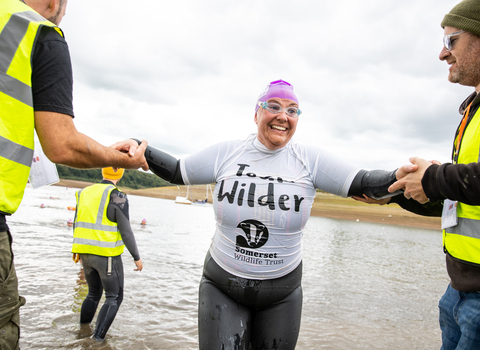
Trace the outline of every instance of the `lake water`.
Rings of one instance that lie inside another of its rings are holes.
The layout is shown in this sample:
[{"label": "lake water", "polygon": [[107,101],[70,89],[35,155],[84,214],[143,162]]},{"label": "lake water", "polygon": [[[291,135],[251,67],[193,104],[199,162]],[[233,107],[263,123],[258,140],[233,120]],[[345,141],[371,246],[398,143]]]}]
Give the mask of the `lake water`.
[{"label": "lake water", "polygon": [[[204,258],[214,231],[213,208],[208,205],[180,205],[168,200],[129,195],[131,223],[144,265],[143,271],[135,273],[133,260],[126,249],[123,255],[125,278],[124,300],[104,343],[98,345],[89,338],[93,332],[92,326],[79,327],[79,313],[81,304],[87,292],[87,286],[81,276],[81,266],[71,260],[72,228],[65,225],[75,214],[66,207],[75,205],[75,189],[54,186],[34,190],[27,188],[24,200],[19,210],[8,221],[14,240],[14,251],[20,292],[28,301],[21,309],[21,349],[123,349],[127,350],[154,349],[197,349],[197,291]],[[439,231],[311,217],[304,233],[304,268],[303,281],[304,301],[301,327],[297,349],[440,349],[437,303],[448,283]],[[146,219],[147,226],[140,226],[142,219]]]}]

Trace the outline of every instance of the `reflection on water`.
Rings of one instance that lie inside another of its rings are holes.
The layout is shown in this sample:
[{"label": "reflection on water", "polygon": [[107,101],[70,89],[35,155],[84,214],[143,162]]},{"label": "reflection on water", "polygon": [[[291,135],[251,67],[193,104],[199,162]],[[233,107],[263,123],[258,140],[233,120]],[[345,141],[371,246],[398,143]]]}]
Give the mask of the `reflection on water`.
[{"label": "reflection on water", "polygon": [[[125,293],[122,305],[104,343],[98,344],[89,338],[93,333],[93,325],[79,327],[80,306],[88,291],[80,265],[71,260],[72,228],[66,224],[75,214],[67,208],[75,205],[75,189],[49,187],[36,190],[28,188],[21,208],[8,220],[14,239],[14,250],[21,295],[26,297],[27,303],[21,310],[22,335],[21,349],[197,349],[197,290],[205,254],[209,246],[214,229],[213,210],[211,206],[185,206],[167,200],[130,196],[130,216],[144,266],[144,271],[134,273],[135,264],[127,251],[123,256],[125,275]],[[440,333],[438,328],[437,303],[448,283],[444,265],[440,232],[311,217],[304,235],[304,307],[297,349],[439,349]],[[148,225],[140,225],[144,218]]]}]

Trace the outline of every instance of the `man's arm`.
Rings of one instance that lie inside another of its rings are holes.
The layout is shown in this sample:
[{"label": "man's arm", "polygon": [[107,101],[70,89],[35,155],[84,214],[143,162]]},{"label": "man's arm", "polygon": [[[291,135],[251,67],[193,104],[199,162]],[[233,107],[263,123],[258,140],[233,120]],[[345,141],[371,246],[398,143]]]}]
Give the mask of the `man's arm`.
[{"label": "man's arm", "polygon": [[418,166],[417,172],[409,174],[388,188],[390,192],[404,188],[404,193],[406,198],[412,198],[421,203],[425,203],[428,201],[440,201],[444,199],[456,200],[469,205],[480,205],[480,163],[460,164],[456,164],[446,163],[441,165],[437,162],[432,163],[420,158],[414,157],[409,160],[414,164]]},{"label": "man's arm", "polygon": [[446,163],[439,166],[433,165],[425,171],[424,175],[421,181],[422,187],[427,197],[432,201],[442,200],[446,198],[471,205],[480,205],[480,163],[460,164],[456,164]]},{"label": "man's arm", "polygon": [[148,143],[144,141],[139,145],[133,140],[127,140],[114,145],[115,148],[105,147],[86,135],[77,131],[71,116],[55,112],[35,111],[34,115],[35,119],[35,127],[44,152],[52,162],[78,168],[98,168],[110,166],[131,169],[137,169],[141,167],[144,171],[149,169],[144,154]]}]

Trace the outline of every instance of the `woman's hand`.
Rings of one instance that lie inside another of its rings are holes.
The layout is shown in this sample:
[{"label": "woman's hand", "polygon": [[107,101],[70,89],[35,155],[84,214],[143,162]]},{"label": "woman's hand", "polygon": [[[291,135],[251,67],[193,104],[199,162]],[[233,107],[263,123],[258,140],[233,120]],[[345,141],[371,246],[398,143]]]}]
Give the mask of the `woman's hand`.
[{"label": "woman's hand", "polygon": [[364,194],[363,197],[352,196],[351,198],[357,201],[359,201],[367,204],[371,204],[384,205],[389,203],[391,198],[391,197],[386,198],[378,200],[370,198]]}]

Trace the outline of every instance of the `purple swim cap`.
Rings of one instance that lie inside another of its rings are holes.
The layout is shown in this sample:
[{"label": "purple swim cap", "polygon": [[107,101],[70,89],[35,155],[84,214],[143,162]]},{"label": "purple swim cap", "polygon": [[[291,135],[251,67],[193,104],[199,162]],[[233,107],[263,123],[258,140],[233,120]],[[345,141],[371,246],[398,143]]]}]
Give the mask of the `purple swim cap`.
[{"label": "purple swim cap", "polygon": [[[277,80],[272,82],[271,82],[259,96],[256,102],[263,102],[275,97],[279,98],[292,100],[298,104],[298,100],[296,96],[293,91],[293,86],[287,82],[282,80]],[[257,103],[254,111],[257,111],[259,107]]]}]

